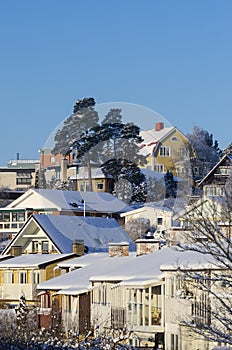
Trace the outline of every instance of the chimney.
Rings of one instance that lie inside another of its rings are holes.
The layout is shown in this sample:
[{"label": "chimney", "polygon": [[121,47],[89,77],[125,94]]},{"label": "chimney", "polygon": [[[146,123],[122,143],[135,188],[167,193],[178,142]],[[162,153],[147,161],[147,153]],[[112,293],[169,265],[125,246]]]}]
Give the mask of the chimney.
[{"label": "chimney", "polygon": [[162,122],[157,122],[155,125],[155,130],[158,131],[162,130],[164,127],[164,123]]},{"label": "chimney", "polygon": [[81,256],[82,255],[84,255],[84,251],[85,247],[84,244],[84,240],[74,240],[72,243],[72,251],[73,253]]},{"label": "chimney", "polygon": [[155,251],[159,250],[160,246],[159,241],[153,238],[143,238],[135,241],[136,247],[136,256],[145,255]]},{"label": "chimney", "polygon": [[117,257],[128,256],[129,254],[129,243],[127,242],[120,242],[118,243],[109,243],[109,256],[112,257]]},{"label": "chimney", "polygon": [[61,181],[63,182],[67,181],[67,164],[68,160],[66,158],[62,158],[64,159],[61,159]]},{"label": "chimney", "polygon": [[11,255],[15,256],[19,256],[22,255],[22,246],[17,245],[19,246],[14,245],[16,246],[12,246],[11,249]]}]

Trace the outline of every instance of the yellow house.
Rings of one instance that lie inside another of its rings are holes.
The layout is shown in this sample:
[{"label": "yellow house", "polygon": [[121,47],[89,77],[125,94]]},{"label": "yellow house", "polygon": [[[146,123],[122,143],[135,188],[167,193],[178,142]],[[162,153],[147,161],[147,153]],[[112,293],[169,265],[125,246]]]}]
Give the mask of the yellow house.
[{"label": "yellow house", "polygon": [[18,305],[20,296],[24,294],[28,305],[35,305],[37,300],[36,295],[37,295],[36,290],[37,284],[48,280],[61,274],[61,270],[57,266],[58,263],[73,258],[76,254],[34,254],[32,255],[22,255],[4,261],[0,261],[0,303],[6,305]]},{"label": "yellow house", "polygon": [[163,122],[157,122],[155,128],[151,130],[141,131],[140,135],[143,139],[140,152],[145,156],[147,156],[147,168],[159,172],[164,173],[168,170],[172,171],[175,176],[181,176],[185,174],[190,171],[189,154],[190,149],[188,140],[182,132],[175,127],[165,127]]}]

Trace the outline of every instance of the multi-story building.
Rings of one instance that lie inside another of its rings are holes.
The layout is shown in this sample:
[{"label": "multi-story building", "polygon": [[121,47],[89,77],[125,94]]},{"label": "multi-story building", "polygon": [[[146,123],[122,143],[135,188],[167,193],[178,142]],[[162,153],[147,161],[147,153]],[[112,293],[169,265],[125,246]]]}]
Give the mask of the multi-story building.
[{"label": "multi-story building", "polygon": [[0,261],[0,302],[6,306],[11,307],[18,305],[20,296],[23,292],[28,304],[37,305],[37,293],[36,288],[37,284],[60,275],[61,270],[57,268],[57,264],[62,261],[73,258],[76,255],[71,253],[70,254],[42,255],[23,255],[2,261]]},{"label": "multi-story building", "polygon": [[25,160],[18,159],[14,160],[10,160],[7,165],[7,167],[0,167],[0,187],[4,189],[5,188],[11,190],[24,191],[31,187],[35,185],[35,174],[36,170],[39,165],[39,160]]},{"label": "multi-story building", "polygon": [[111,194],[104,192],[89,192],[71,191],[36,189],[31,188],[4,208],[0,208],[0,236],[9,237],[13,238],[32,214],[72,215],[77,216],[115,217],[120,223],[121,221],[120,214],[130,209],[128,205]]},{"label": "multi-story building", "polygon": [[143,139],[140,152],[145,156],[147,156],[147,167],[152,170],[164,173],[168,170],[172,171],[174,175],[182,177],[189,174],[191,169],[189,160],[190,152],[189,141],[182,132],[175,127],[165,127],[163,122],[157,122],[154,129],[142,131],[140,134]]},{"label": "multi-story building", "polygon": [[[207,341],[194,332],[194,323],[199,320],[206,326],[210,321],[213,304],[208,305],[209,301],[208,295],[198,287],[190,287],[185,280],[180,277],[179,268],[191,271],[208,271],[215,268],[215,261],[212,256],[195,252],[182,252],[175,249],[165,248],[159,249],[159,242],[150,239],[145,242],[137,241],[137,253],[129,253],[128,247],[125,243],[110,245],[109,254],[91,254],[59,264],[60,268],[70,272],[38,285],[37,289],[41,294],[41,315],[43,310],[50,310],[50,323],[56,311],[52,309],[52,304],[59,305],[62,321],[65,328],[83,334],[87,332],[86,325],[98,334],[105,334],[116,337],[125,335],[125,342],[136,348],[145,348],[189,350],[201,349],[207,350],[217,344]],[[85,306],[85,311],[81,306],[82,301]],[[40,324],[44,324],[42,315]],[[44,321],[48,315],[44,314]]]}]

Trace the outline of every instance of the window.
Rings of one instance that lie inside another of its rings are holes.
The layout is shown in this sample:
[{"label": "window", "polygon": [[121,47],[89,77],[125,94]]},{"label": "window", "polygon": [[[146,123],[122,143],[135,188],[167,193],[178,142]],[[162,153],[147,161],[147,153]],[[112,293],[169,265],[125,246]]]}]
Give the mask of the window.
[{"label": "window", "polygon": [[55,163],[55,157],[51,156],[50,159],[50,161],[51,163]]},{"label": "window", "polygon": [[39,284],[40,282],[40,272],[39,271],[35,271],[33,274],[33,283],[35,284]]},{"label": "window", "polygon": [[205,195],[208,196],[224,196],[225,194],[225,190],[224,186],[205,186],[204,191],[205,191]]},{"label": "window", "polygon": [[12,271],[6,271],[4,274],[4,283],[11,284],[15,283],[14,274],[14,272]]},{"label": "window", "polygon": [[171,152],[170,147],[165,146],[161,146],[160,149],[160,156],[165,156],[166,157],[171,155]]},{"label": "window", "polygon": [[161,323],[161,287],[160,285],[158,286],[153,286],[151,290],[151,324],[154,325],[160,325]]},{"label": "window", "polygon": [[230,175],[231,173],[231,168],[229,167],[221,167],[220,170],[221,175]]},{"label": "window", "polygon": [[31,185],[31,178],[17,178],[16,180],[16,184],[19,185]]},{"label": "window", "polygon": [[102,190],[103,188],[103,183],[101,182],[97,182],[97,188],[98,190]]},{"label": "window", "polygon": [[176,334],[171,334],[171,350],[178,350],[178,335]]},{"label": "window", "polygon": [[25,213],[18,213],[18,221],[20,222],[24,222],[25,220]]},{"label": "window", "polygon": [[125,308],[121,307],[112,307],[111,310],[111,322],[114,329],[122,328],[124,327],[126,322],[125,313]]},{"label": "window", "polygon": [[7,222],[11,221],[10,220],[10,213],[8,212],[2,212],[4,213],[0,213],[0,221]]},{"label": "window", "polygon": [[19,283],[24,284],[28,283],[27,282],[27,272],[25,271],[21,272],[19,274]]},{"label": "window", "polygon": [[12,213],[12,221],[15,222],[24,222],[25,220],[25,213],[19,213],[16,212]]},{"label": "window", "polygon": [[163,164],[155,164],[154,167],[154,171],[161,172],[161,173],[164,172],[164,168]]},{"label": "window", "polygon": [[42,253],[48,253],[48,241],[42,241]]},{"label": "window", "polygon": [[178,137],[174,136],[174,138],[173,136],[171,140],[175,142],[179,141],[178,140]]},{"label": "window", "polygon": [[158,217],[157,220],[157,225],[162,225],[163,223],[163,218],[162,217]]},{"label": "window", "polygon": [[32,251],[33,253],[37,253],[38,251],[38,241],[32,241]]}]

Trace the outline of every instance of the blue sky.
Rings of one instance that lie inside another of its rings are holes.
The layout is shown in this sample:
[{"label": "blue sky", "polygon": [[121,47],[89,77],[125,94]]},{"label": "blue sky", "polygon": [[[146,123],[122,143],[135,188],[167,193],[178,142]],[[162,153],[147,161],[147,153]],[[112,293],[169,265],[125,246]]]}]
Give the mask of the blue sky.
[{"label": "blue sky", "polygon": [[[232,7],[232,0],[111,0],[39,0],[0,0],[0,83],[1,145],[0,165],[6,165],[9,159],[15,159],[18,151],[22,159],[39,158],[38,148],[43,147],[51,132],[71,113],[76,99],[93,96],[98,104],[113,102],[122,102],[140,105],[157,112],[185,133],[190,133],[193,126],[197,125],[213,134],[222,148],[231,142],[232,73],[232,23],[231,19]],[[142,127],[149,129],[155,125],[152,116],[135,117],[134,122],[138,124],[143,120]]]}]

